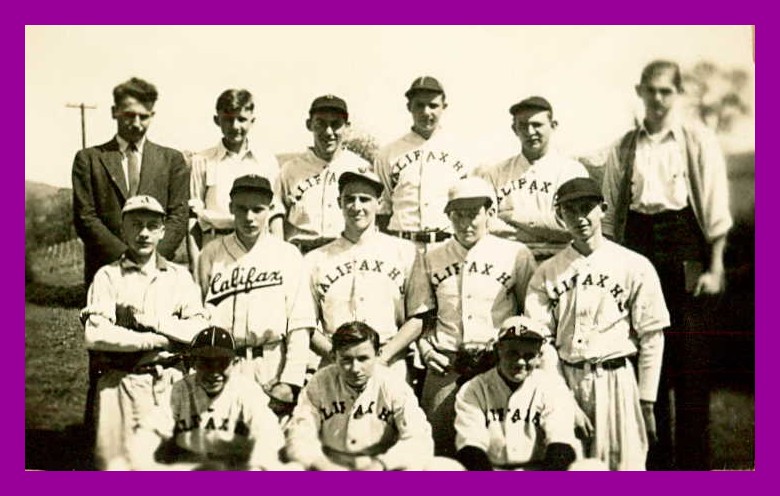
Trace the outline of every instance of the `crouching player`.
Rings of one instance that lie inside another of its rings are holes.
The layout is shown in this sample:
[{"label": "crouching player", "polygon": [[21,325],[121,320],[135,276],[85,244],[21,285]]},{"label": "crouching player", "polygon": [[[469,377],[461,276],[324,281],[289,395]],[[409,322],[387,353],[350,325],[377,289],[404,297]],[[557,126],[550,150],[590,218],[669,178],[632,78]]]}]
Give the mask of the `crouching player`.
[{"label": "crouching player", "polygon": [[340,326],[332,336],[334,363],[319,370],[303,390],[287,428],[287,456],[307,469],[318,470],[462,470],[461,466],[452,459],[434,458],[431,429],[409,384],[378,362],[379,337],[376,331],[363,322],[349,322]]},{"label": "crouching player", "polygon": [[574,424],[575,409],[571,394],[561,377],[554,370],[540,369],[544,336],[550,334],[526,317],[514,316],[505,320],[500,329],[495,349],[498,360],[495,367],[467,382],[457,393],[455,407],[455,419],[457,458],[469,470],[518,469],[565,470],[576,459]]},{"label": "crouching player", "polygon": [[269,398],[256,382],[239,374],[231,374],[236,357],[234,339],[225,329],[210,327],[201,331],[192,342],[189,355],[194,372],[173,385],[169,398],[142,420],[139,428],[131,439],[128,447],[130,468],[138,470],[173,470],[210,469],[233,470],[241,469],[278,470],[286,468],[279,461],[280,451],[284,444],[284,437],[276,417],[268,405]]}]

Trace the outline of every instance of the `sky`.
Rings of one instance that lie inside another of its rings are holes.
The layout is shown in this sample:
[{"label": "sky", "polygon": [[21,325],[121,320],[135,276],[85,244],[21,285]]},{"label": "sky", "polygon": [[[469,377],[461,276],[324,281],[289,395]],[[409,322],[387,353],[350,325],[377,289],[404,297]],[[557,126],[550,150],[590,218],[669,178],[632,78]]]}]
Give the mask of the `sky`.
[{"label": "sky", "polygon": [[[73,156],[81,146],[80,111],[65,105],[83,103],[98,107],[86,112],[87,147],[109,141],[117,129],[110,115],[112,87],[136,75],[155,84],[160,94],[148,136],[155,143],[195,152],[215,145],[221,136],[212,119],[217,95],[227,88],[246,88],[255,95],[257,120],[250,136],[251,143],[275,153],[295,152],[311,145],[312,137],[304,125],[312,99],[325,93],[341,96],[348,102],[353,129],[372,134],[382,145],[407,132],[411,124],[403,94],[415,77],[431,74],[443,84],[449,104],[442,123],[460,139],[475,163],[492,163],[519,152],[519,143],[511,131],[510,104],[533,94],[545,96],[552,104],[559,124],[554,143],[564,153],[580,155],[595,152],[618,138],[642,109],[633,89],[645,64],[656,58],[674,59],[685,68],[705,59],[725,68],[740,68],[754,76],[752,29],[745,26],[27,26],[25,34],[25,179],[69,188]],[[755,148],[753,119],[740,132],[736,148]]]}]

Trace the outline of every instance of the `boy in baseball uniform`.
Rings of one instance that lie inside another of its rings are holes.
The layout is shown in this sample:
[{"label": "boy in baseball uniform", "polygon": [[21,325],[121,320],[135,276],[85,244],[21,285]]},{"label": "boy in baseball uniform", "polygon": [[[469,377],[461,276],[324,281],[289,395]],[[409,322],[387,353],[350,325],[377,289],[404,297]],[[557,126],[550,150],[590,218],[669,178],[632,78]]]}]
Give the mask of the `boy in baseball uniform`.
[{"label": "boy in baseball uniform", "polygon": [[432,424],[437,455],[454,456],[454,404],[456,392],[461,383],[475,375],[473,370],[491,365],[484,360],[490,358],[490,343],[496,339],[499,327],[507,317],[521,313],[527,285],[536,267],[532,253],[524,244],[496,237],[488,233],[489,208],[494,204],[493,190],[483,179],[473,177],[459,181],[450,188],[445,210],[452,224],[455,236],[425,254],[425,270],[415,272],[409,300],[411,308],[435,312],[435,326],[418,343],[427,371],[422,393],[421,404]]},{"label": "boy in baseball uniform", "polygon": [[576,459],[574,446],[577,442],[574,431],[574,405],[571,394],[562,378],[554,371],[540,369],[542,361],[542,347],[548,331],[524,316],[513,316],[504,321],[499,332],[495,348],[498,363],[495,367],[464,384],[457,394],[455,405],[455,419],[457,458],[468,470],[511,470],[515,469],[564,470]]},{"label": "boy in baseball uniform", "polygon": [[332,348],[331,339],[336,329],[346,322],[359,321],[366,323],[378,332],[381,346],[380,361],[392,368],[401,379],[406,379],[406,363],[404,358],[408,350],[408,341],[399,347],[393,342],[399,334],[419,335],[423,320],[416,318],[416,310],[408,307],[407,300],[416,258],[416,248],[412,242],[378,232],[375,221],[383,186],[376,174],[365,168],[344,171],[339,178],[339,202],[344,216],[345,228],[341,236],[331,243],[308,253],[305,258],[310,274],[310,285],[321,327],[312,336],[312,349],[323,358],[322,365],[329,364]]},{"label": "boy in baseball uniform", "polygon": [[509,112],[512,117],[512,130],[519,139],[522,147],[521,153],[494,165],[479,168],[474,174],[482,177],[492,185],[496,194],[496,214],[491,223],[491,233],[525,243],[532,251],[538,261],[548,258],[564,247],[571,238],[562,222],[555,214],[553,198],[558,187],[566,181],[575,177],[588,177],[588,173],[582,164],[561,154],[552,147],[551,140],[558,125],[553,115],[553,108],[547,99],[539,96],[531,96],[511,106]]},{"label": "boy in baseball uniform", "polygon": [[348,322],[339,327],[332,336],[334,363],[316,372],[302,392],[286,431],[286,454],[291,461],[300,463],[306,470],[457,470],[463,468],[454,460],[434,459],[430,427],[409,385],[379,362],[379,335],[367,324],[360,322]]},{"label": "boy in baseball uniform", "polygon": [[[225,470],[275,470],[283,468],[278,456],[284,444],[284,436],[275,416],[268,406],[268,398],[255,381],[233,372],[235,359],[235,343],[229,332],[217,327],[209,327],[197,334],[190,346],[189,356],[194,373],[174,383],[168,395],[152,412],[144,418],[129,444],[129,467],[136,470],[164,470],[217,468]],[[156,451],[162,463],[156,461]]]},{"label": "boy in baseball uniform", "polygon": [[[544,324],[554,336],[560,358],[559,367],[586,418],[577,422],[590,436],[585,445],[585,455],[603,460],[613,470],[644,470],[649,442],[655,438],[654,402],[657,394],[664,344],[663,329],[669,326],[669,316],[655,269],[646,258],[610,241],[603,236],[601,224],[606,208],[599,184],[588,178],[575,178],[561,185],[556,194],[556,207],[573,238],[571,245],[540,265],[529,285],[525,311],[530,318]],[[638,381],[630,357],[637,355]]]},{"label": "boy in baseball uniform", "polygon": [[213,324],[228,330],[236,341],[237,353],[240,359],[235,372],[254,379],[273,398],[287,404],[294,402],[296,394],[303,384],[309,348],[309,333],[316,325],[312,302],[302,256],[294,246],[271,235],[268,230],[268,220],[272,214],[273,190],[267,178],[255,174],[236,178],[231,189],[230,209],[235,218],[235,233],[217,239],[204,248],[199,261],[200,282],[206,308],[210,311]]},{"label": "boy in baseball uniform", "polygon": [[293,154],[281,164],[278,190],[285,210],[284,235],[287,241],[296,245],[304,254],[337,238],[344,228],[344,219],[338,203],[338,178],[344,169],[373,168],[367,161],[342,146],[350,127],[347,103],[335,95],[324,95],[315,99],[310,106],[306,127],[313,135],[313,146],[303,153]]},{"label": "boy in baseball uniform", "polygon": [[197,287],[187,269],[167,261],[157,253],[157,247],[164,234],[165,209],[152,196],[136,196],[128,199],[122,210],[122,235],[129,249],[118,260],[99,269],[88,291],[87,304],[80,316],[85,326],[86,349],[93,351],[98,374],[95,408],[96,428],[96,465],[98,469],[111,469],[126,456],[126,443],[141,417],[156,405],[174,381],[182,377],[178,348],[189,343],[199,330],[206,326],[207,320]]}]

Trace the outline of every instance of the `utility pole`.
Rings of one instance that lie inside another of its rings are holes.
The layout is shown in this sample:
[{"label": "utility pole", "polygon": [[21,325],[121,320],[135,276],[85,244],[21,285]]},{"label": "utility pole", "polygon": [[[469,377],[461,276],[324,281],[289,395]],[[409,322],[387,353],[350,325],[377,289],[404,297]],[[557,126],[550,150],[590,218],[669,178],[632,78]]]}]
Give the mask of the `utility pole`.
[{"label": "utility pole", "polygon": [[81,125],[82,145],[82,149],[86,148],[86,143],[85,120],[85,109],[96,109],[97,107],[93,105],[87,105],[83,103],[77,104],[70,104],[70,103],[65,106],[69,108],[79,108],[81,116]]}]

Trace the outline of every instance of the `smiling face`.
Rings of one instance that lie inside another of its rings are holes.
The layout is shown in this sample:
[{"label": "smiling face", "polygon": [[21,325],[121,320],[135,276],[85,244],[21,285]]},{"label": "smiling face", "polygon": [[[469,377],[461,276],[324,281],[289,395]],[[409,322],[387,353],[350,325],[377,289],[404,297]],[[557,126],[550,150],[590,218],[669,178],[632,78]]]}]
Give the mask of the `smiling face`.
[{"label": "smiling face", "polygon": [[470,248],[486,235],[488,231],[488,214],[483,201],[483,205],[478,206],[466,203],[462,204],[456,203],[449,209],[448,215],[454,230],[454,235],[458,242],[466,248]]},{"label": "smiling face", "polygon": [[271,210],[271,194],[262,191],[248,190],[238,190],[231,196],[230,207],[230,212],[234,215],[236,233],[239,238],[247,247],[252,246],[259,236],[262,233],[268,229],[268,223]]},{"label": "smiling face", "polygon": [[154,254],[157,247],[164,234],[164,221],[163,216],[158,213],[141,210],[127,212],[123,215],[122,224],[122,230],[124,239],[127,244],[131,254],[136,261],[143,261],[147,260]]},{"label": "smiling face", "polygon": [[335,360],[347,385],[358,391],[362,390],[373,375],[377,361],[377,353],[371,341],[367,340],[352,346],[340,349],[335,352]]},{"label": "smiling face", "polygon": [[352,180],[346,183],[339,198],[339,202],[345,219],[345,232],[348,234],[358,234],[363,232],[374,225],[376,214],[379,207],[379,202],[377,192],[374,186],[365,181],[359,180]]},{"label": "smiling face", "polygon": [[253,111],[245,107],[240,109],[226,110],[220,111],[214,118],[214,122],[220,127],[223,137],[223,142],[228,149],[232,151],[237,151],[241,149],[255,120]]},{"label": "smiling face", "polygon": [[557,207],[558,213],[563,220],[569,233],[570,233],[576,242],[586,242],[595,236],[600,236],[602,231],[601,226],[601,220],[603,219],[606,205],[596,198],[587,197],[585,198],[580,198],[564,202]]},{"label": "smiling face", "polygon": [[196,381],[204,390],[210,396],[215,396],[222,392],[231,373],[232,369],[233,358],[225,357],[215,357],[195,356],[193,362],[193,368],[195,369]]},{"label": "smiling face", "polygon": [[412,94],[407,103],[407,109],[411,113],[413,120],[413,125],[412,129],[427,140],[438,127],[441,116],[447,107],[444,94],[432,91],[421,90]]},{"label": "smiling face", "polygon": [[349,126],[346,115],[337,111],[319,110],[314,112],[306,122],[307,129],[312,132],[314,139],[314,147],[316,155],[324,160],[329,161],[333,158],[334,154],[339,150],[348,130]]},{"label": "smiling face", "polygon": [[143,138],[146,133],[154,115],[153,104],[145,104],[131,96],[125,96],[119,104],[112,106],[112,117],[117,123],[117,134],[123,139],[128,142],[137,143]]},{"label": "smiling face", "polygon": [[512,126],[513,132],[517,135],[521,142],[523,155],[530,160],[536,160],[545,155],[549,147],[550,139],[554,131],[557,126],[557,122],[552,119],[549,111],[530,108],[523,108],[515,113]]},{"label": "smiling face", "polygon": [[503,339],[498,342],[496,346],[498,358],[498,370],[505,380],[517,384],[522,383],[534,369],[538,368],[541,364],[541,354],[540,350],[541,342],[517,339]]}]

